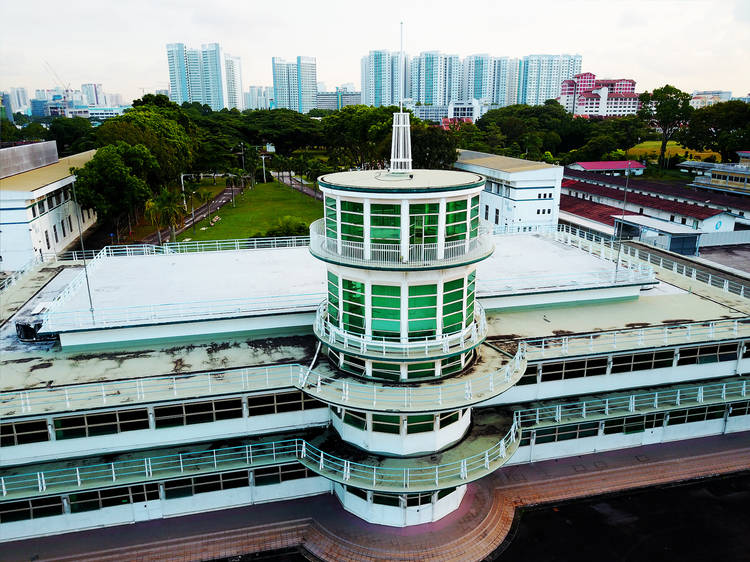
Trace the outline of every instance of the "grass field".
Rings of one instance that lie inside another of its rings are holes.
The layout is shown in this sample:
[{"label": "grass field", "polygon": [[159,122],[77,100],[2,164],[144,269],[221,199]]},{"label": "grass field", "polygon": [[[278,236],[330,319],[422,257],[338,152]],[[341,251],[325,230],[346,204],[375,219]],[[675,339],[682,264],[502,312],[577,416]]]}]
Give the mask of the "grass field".
[{"label": "grass field", "polygon": [[[658,155],[660,150],[661,141],[645,141],[628,150],[628,156],[632,158],[639,159],[646,157],[653,156],[654,160],[658,159]],[[689,155],[689,159],[704,159],[713,155],[720,161],[718,153],[709,151],[705,152],[700,152],[687,149],[683,147],[674,141],[668,141],[666,153],[669,157],[675,154],[683,155],[687,151]]]},{"label": "grass field", "polygon": [[298,217],[308,224],[323,216],[323,207],[321,202],[277,182],[259,184],[234,198],[237,206],[233,208],[229,202],[216,213],[212,212],[212,216],[217,214],[222,218],[210,227],[207,219],[197,223],[195,235],[191,227],[177,237],[178,241],[191,240],[207,240],[245,238],[250,237],[259,232],[262,236],[270,228],[276,225],[278,219],[284,216]]}]

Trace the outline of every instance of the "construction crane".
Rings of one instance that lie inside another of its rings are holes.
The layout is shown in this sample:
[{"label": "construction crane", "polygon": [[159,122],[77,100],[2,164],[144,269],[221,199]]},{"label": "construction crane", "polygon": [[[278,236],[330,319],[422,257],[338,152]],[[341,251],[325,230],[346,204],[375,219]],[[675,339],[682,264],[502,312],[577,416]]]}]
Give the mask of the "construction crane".
[{"label": "construction crane", "polygon": [[51,65],[47,60],[42,60],[47,70],[52,74],[56,81],[58,85],[62,87],[63,91],[63,100],[67,100],[67,96],[70,89],[70,82],[66,85]]}]

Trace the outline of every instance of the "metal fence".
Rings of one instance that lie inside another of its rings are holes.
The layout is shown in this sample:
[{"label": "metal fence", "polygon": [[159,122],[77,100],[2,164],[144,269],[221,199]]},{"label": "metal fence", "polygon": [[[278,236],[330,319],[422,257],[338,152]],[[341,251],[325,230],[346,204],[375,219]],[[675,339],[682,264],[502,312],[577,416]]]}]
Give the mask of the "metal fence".
[{"label": "metal fence", "polygon": [[746,318],[699,322],[620,330],[604,331],[570,336],[537,338],[524,340],[527,347],[528,359],[532,360],[550,356],[554,357],[576,355],[582,355],[619,349],[625,350],[649,347],[661,347],[671,345],[697,344],[703,342],[750,337],[750,318]]},{"label": "metal fence", "polygon": [[200,451],[195,451],[87,465],[82,464],[63,468],[4,475],[0,477],[0,489],[3,497],[9,499],[169,478],[280,463],[298,461],[314,472],[333,480],[363,488],[396,493],[434,490],[462,484],[482,477],[503,465],[517,449],[523,430],[542,425],[571,423],[582,419],[605,419],[704,404],[727,403],[747,398],[747,381],[743,380],[624,395],[611,398],[600,398],[515,411],[509,430],[487,449],[452,461],[425,466],[417,460],[411,464],[404,458],[398,465],[357,463],[323,451],[305,439],[282,440]]}]

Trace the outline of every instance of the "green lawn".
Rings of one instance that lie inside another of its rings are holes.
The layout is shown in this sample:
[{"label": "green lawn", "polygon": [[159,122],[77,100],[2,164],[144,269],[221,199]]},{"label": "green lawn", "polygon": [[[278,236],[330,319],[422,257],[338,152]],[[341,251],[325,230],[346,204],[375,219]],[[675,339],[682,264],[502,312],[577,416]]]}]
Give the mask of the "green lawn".
[{"label": "green lawn", "polygon": [[229,202],[217,212],[221,219],[210,227],[207,219],[197,223],[195,235],[191,227],[179,236],[177,241],[192,240],[207,240],[247,238],[259,233],[264,236],[268,229],[276,225],[279,218],[286,216],[298,217],[308,224],[323,216],[323,207],[321,202],[277,182],[257,184],[254,189],[248,189],[241,195],[236,195],[234,209]]},{"label": "green lawn", "polygon": [[[631,158],[640,159],[644,157],[652,156],[656,159],[659,153],[662,141],[654,140],[652,141],[645,141],[628,150],[627,154]],[[690,159],[704,159],[712,155],[720,159],[718,153],[710,152],[701,152],[688,149],[685,148],[674,141],[669,141],[666,148],[667,157],[676,154],[682,155],[686,152],[688,152]]]}]

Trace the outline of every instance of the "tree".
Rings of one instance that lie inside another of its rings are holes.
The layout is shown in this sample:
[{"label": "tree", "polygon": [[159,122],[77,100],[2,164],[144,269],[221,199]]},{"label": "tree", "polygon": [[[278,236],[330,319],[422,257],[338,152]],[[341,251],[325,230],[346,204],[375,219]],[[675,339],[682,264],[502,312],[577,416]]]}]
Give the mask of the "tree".
[{"label": "tree", "polygon": [[667,144],[681,127],[685,125],[689,118],[693,109],[689,104],[691,95],[667,84],[663,87],[655,89],[652,93],[645,92],[640,95],[641,108],[637,114],[653,127],[658,128],[661,132],[661,144],[659,156],[659,164],[662,169],[666,167],[665,155]]},{"label": "tree", "polygon": [[454,135],[438,127],[428,126],[422,123],[417,123],[412,129],[412,150],[413,168],[418,169],[451,169],[457,158],[457,143]]},{"label": "tree", "polygon": [[48,136],[49,140],[55,140],[57,144],[57,149],[60,154],[72,154],[79,151],[76,145],[82,142],[92,130],[92,126],[88,119],[77,117],[67,118],[63,116],[53,119],[49,127]]},{"label": "tree", "polygon": [[91,208],[96,210],[99,220],[103,222],[111,220],[125,212],[134,213],[152,194],[146,179],[159,164],[144,145],[130,145],[121,141],[115,144],[98,149],[93,158],[81,168],[71,170],[76,176],[78,198],[82,208]]},{"label": "tree", "polygon": [[5,142],[11,142],[21,140],[22,134],[18,128],[5,117],[0,117],[0,141]]},{"label": "tree", "polygon": [[20,131],[21,137],[25,140],[31,141],[36,140],[45,140],[47,136],[47,130],[39,123],[33,122],[24,126]]},{"label": "tree", "polygon": [[145,212],[147,217],[157,228],[159,243],[162,244],[160,229],[163,226],[168,226],[170,230],[170,241],[175,243],[176,237],[176,228],[184,216],[185,211],[183,206],[181,194],[178,191],[162,188],[158,194],[147,201],[145,207]]},{"label": "tree", "polygon": [[324,137],[333,160],[347,167],[363,167],[367,164],[373,165],[387,158],[389,151],[389,142],[392,125],[393,113],[397,111],[397,107],[373,107],[358,105],[356,106],[347,106],[336,112],[323,118],[322,123]]},{"label": "tree", "polygon": [[723,162],[737,161],[737,151],[747,149],[750,145],[750,104],[737,100],[733,100],[699,109],[693,112],[686,127],[680,131],[678,138],[681,144],[687,148],[700,151],[711,150],[719,153]]},{"label": "tree", "polygon": [[15,112],[13,115],[14,121],[16,125],[23,126],[28,124],[32,122],[32,118],[23,113],[19,112]]}]

